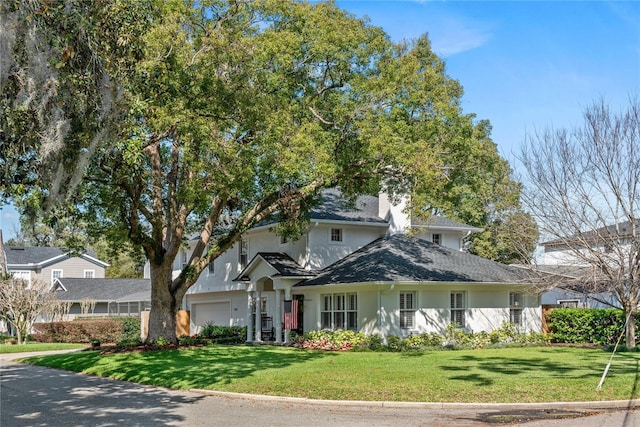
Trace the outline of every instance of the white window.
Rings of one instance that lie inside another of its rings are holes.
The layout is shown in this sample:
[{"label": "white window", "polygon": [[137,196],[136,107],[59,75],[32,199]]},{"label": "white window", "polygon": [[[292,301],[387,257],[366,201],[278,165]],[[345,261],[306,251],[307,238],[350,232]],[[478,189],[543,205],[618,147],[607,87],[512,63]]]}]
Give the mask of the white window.
[{"label": "white window", "polygon": [[327,294],[322,296],[321,317],[321,327],[324,329],[341,330],[357,330],[357,294],[353,293],[349,293],[341,294]]},{"label": "white window", "polygon": [[522,294],[520,293],[511,292],[509,295],[510,303],[509,301],[510,311],[510,323],[516,326],[522,326]]},{"label": "white window", "polygon": [[441,235],[442,234],[432,234],[432,241],[434,244],[441,245],[441,240],[442,242]]},{"label": "white window", "polygon": [[182,250],[181,253],[181,264],[183,270],[187,265],[188,261],[187,252],[186,250]]},{"label": "white window", "polygon": [[[214,261],[216,260],[212,260],[208,265],[208,271],[211,275],[212,274],[215,272]],[[206,249],[205,253],[203,255],[204,257],[208,256],[208,254],[211,248],[208,246]]]},{"label": "white window", "polygon": [[84,270],[84,278],[91,279],[95,278],[95,270]]},{"label": "white window", "polygon": [[56,279],[63,278],[63,270],[59,269],[53,269],[52,272],[52,278],[51,282],[53,283],[55,280]]},{"label": "white window", "polygon": [[576,299],[574,300],[558,300],[557,303],[562,308],[579,308],[580,306],[580,301]]},{"label": "white window", "polygon": [[31,284],[31,272],[29,271],[10,271],[10,274],[11,272],[13,278],[18,280],[22,280],[25,282],[25,286],[26,288],[30,288]]},{"label": "white window", "polygon": [[416,297],[415,292],[401,292],[399,295],[400,321],[400,328],[404,329],[415,328]]},{"label": "white window", "polygon": [[248,241],[244,239],[241,239],[239,245],[239,258],[240,270],[242,270],[247,266],[248,260]]},{"label": "white window", "polygon": [[330,242],[336,243],[344,241],[343,240],[343,236],[342,229],[340,228],[331,228],[330,233]]},{"label": "white window", "polygon": [[451,323],[455,324],[458,327],[464,328],[466,326],[465,321],[465,293],[460,291],[451,292],[450,299],[451,319]]}]

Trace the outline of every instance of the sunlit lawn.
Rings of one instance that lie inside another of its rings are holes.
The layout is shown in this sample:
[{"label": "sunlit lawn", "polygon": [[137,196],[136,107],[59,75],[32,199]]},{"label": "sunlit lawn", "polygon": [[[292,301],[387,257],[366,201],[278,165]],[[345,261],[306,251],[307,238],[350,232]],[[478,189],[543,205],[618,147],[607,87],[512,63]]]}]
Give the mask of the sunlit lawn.
[{"label": "sunlit lawn", "polygon": [[427,352],[423,353],[349,352],[345,353],[312,351],[270,346],[210,346],[202,348],[102,355],[95,351],[31,358],[28,362],[54,367],[141,383],[180,389],[194,388],[271,395],[292,396],[319,399],[440,402],[525,402],[635,399],[639,397],[638,385],[640,361],[640,353],[621,353],[616,355],[602,391],[595,390],[611,354],[598,349],[551,347]]},{"label": "sunlit lawn", "polygon": [[0,354],[44,351],[57,350],[80,349],[88,347],[88,344],[78,344],[56,343],[49,343],[29,342],[25,344],[15,344],[11,345],[7,344],[0,344]]}]

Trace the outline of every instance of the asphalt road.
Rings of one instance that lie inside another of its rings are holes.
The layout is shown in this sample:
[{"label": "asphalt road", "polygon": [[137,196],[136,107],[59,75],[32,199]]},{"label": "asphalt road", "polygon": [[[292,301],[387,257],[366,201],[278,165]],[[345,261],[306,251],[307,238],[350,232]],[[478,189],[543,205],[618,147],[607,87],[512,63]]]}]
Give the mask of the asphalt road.
[{"label": "asphalt road", "polygon": [[0,358],[0,427],[37,426],[309,426],[478,426],[499,425],[607,427],[640,427],[640,404],[638,400],[613,404],[608,403],[516,405],[462,405],[307,401],[303,399],[285,399],[226,394],[222,393],[210,395],[192,391],[175,391],[35,366],[24,365]]}]

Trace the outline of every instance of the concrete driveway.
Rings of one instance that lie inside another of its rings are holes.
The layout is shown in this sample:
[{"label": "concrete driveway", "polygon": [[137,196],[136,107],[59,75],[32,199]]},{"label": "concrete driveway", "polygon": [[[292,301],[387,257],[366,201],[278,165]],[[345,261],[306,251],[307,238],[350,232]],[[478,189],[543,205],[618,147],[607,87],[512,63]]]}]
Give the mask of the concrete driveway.
[{"label": "concrete driveway", "polygon": [[336,402],[273,398],[193,391],[175,391],[23,364],[0,358],[0,426],[253,426],[433,426],[528,425],[526,426],[640,427],[640,401],[588,404],[487,405]]}]

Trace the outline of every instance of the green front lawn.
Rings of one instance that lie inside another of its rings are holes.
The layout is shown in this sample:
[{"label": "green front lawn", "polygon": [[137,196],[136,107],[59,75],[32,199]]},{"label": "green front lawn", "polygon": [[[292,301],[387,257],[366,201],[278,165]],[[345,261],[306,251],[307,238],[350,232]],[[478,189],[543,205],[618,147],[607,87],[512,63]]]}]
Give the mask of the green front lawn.
[{"label": "green front lawn", "polygon": [[621,353],[616,355],[602,391],[595,391],[611,354],[597,349],[554,347],[443,351],[419,353],[359,352],[323,352],[271,346],[209,346],[202,348],[102,355],[95,351],[29,358],[26,362],[135,382],[179,389],[197,388],[248,393],[326,399],[434,402],[525,402],[635,399],[639,397],[640,353]]},{"label": "green front lawn", "polygon": [[0,354],[12,353],[33,352],[56,350],[78,349],[87,348],[88,344],[79,344],[57,343],[49,343],[29,342],[25,344],[15,344],[11,345],[7,344],[0,344]]}]

